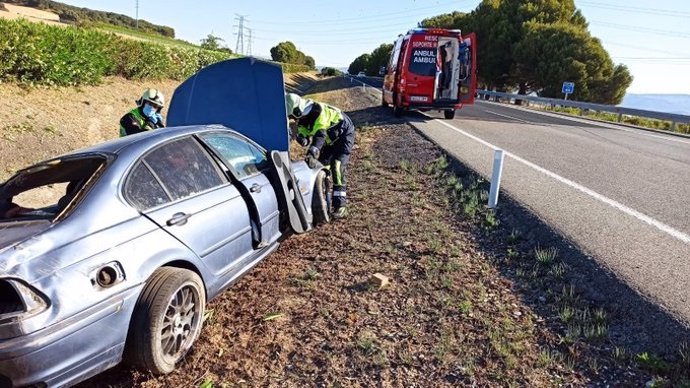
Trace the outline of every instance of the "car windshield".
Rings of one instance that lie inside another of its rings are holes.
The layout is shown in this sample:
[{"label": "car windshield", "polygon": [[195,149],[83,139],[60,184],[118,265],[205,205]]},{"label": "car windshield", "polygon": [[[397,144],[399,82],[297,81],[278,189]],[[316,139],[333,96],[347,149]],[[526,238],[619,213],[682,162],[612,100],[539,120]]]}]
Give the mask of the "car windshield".
[{"label": "car windshield", "polygon": [[33,218],[54,220],[69,213],[70,209],[77,203],[88,184],[92,182],[97,174],[105,165],[107,160],[104,155],[92,155],[73,156],[50,160],[22,170],[0,186],[0,222],[11,220]]}]

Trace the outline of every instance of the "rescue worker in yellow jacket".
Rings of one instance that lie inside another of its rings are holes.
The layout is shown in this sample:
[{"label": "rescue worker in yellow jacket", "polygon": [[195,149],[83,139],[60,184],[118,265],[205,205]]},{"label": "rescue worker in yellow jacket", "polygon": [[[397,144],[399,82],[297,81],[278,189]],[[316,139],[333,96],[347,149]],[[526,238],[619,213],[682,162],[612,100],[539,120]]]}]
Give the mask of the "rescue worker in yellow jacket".
[{"label": "rescue worker in yellow jacket", "polygon": [[309,146],[305,160],[310,168],[315,168],[318,162],[330,168],[333,180],[332,202],[333,206],[333,217],[337,219],[347,216],[346,169],[354,145],[355,133],[355,127],[349,117],[339,109],[326,104],[303,98],[293,93],[287,93],[286,98],[286,107],[289,118],[296,120],[297,128],[297,142],[304,147]]},{"label": "rescue worker in yellow jacket", "polygon": [[120,119],[120,137],[150,130],[165,127],[163,119],[160,113],[164,105],[164,96],[159,90],[150,88],[145,90],[142,96],[136,102],[138,106],[126,114]]}]

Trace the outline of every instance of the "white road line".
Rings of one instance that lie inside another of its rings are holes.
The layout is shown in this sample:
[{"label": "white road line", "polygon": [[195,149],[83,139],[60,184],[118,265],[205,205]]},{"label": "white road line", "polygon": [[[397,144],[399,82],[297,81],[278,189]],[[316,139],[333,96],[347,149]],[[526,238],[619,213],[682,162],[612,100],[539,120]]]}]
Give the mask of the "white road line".
[{"label": "white road line", "polygon": [[[635,210],[579,184],[524,159],[518,156],[506,151],[505,155],[552,178],[556,179],[560,182],[584,193],[641,221],[648,224],[673,237],[687,244],[690,244],[690,236],[649,216]],[[495,149],[500,148],[465,131],[451,125],[446,122],[439,119],[434,120],[453,130],[488,147]]]},{"label": "white road line", "polygon": [[493,111],[488,110],[484,110],[485,112],[496,115],[502,117],[518,121],[529,124],[538,124],[533,122],[525,120],[515,117],[498,113]]}]

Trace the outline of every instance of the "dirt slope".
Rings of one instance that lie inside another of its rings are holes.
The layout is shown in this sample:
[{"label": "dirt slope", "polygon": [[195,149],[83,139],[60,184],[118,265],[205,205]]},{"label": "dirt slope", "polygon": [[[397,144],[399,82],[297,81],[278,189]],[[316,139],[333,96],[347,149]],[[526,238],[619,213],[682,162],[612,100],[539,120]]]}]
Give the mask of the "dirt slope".
[{"label": "dirt slope", "polygon": [[[176,371],[166,376],[154,377],[120,366],[84,383],[79,387],[197,387],[205,383],[218,387],[315,387],[576,386],[642,386],[651,376],[635,366],[623,349],[616,357],[605,337],[588,342],[568,335],[556,312],[545,314],[536,310],[521,289],[529,285],[504,277],[494,264],[497,259],[481,249],[479,241],[485,230],[459,216],[460,209],[449,198],[446,186],[450,181],[437,148],[403,122],[390,119],[391,111],[377,107],[376,98],[362,94],[361,88],[343,88],[344,84],[333,81],[318,86],[323,91],[314,97],[341,107],[350,112],[359,129],[350,174],[351,215],[348,219],[321,227],[310,234],[288,238],[276,252],[210,304],[202,337]],[[556,261],[540,263],[508,253],[508,259],[523,261],[530,272],[545,278]],[[367,281],[376,272],[391,278],[390,286],[378,290]],[[567,309],[578,297],[565,289],[559,299]],[[570,318],[571,326],[583,318]],[[521,250],[517,242],[512,249]]]}]

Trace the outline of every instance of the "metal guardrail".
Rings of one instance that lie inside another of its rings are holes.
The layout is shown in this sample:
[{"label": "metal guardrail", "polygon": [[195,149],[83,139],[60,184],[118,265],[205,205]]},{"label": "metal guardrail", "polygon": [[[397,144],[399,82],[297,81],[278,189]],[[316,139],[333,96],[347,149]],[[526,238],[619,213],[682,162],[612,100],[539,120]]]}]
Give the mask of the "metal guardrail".
[{"label": "metal guardrail", "polygon": [[550,105],[556,105],[566,107],[578,108],[582,110],[588,110],[618,114],[617,121],[621,122],[624,115],[635,116],[670,121],[671,123],[671,131],[675,131],[678,123],[690,123],[690,116],[685,115],[620,107],[616,106],[558,99],[508,93],[488,91],[489,90],[477,90],[478,95],[534,102],[539,104]]}]

